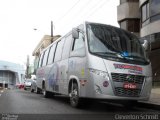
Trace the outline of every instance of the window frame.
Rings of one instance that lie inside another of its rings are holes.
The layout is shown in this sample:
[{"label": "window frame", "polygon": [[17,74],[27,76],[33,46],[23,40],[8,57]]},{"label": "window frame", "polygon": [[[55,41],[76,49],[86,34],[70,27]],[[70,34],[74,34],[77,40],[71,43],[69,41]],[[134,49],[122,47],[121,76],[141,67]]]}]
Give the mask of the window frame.
[{"label": "window frame", "polygon": [[[43,56],[42,68],[43,66],[46,66],[48,61],[49,51],[50,51],[50,48],[47,49],[44,51],[44,55]],[[44,61],[44,60],[46,60]],[[44,62],[45,62],[45,63]]]},{"label": "window frame", "polygon": [[[70,54],[73,41],[72,33],[69,33],[69,34],[65,36],[65,38],[63,46],[62,57],[61,55],[62,59],[61,57],[62,60],[65,59],[69,58]],[[63,55],[65,54],[64,51],[66,46],[64,46],[68,43],[65,43],[69,41],[68,39],[70,38],[70,42],[68,50],[70,51],[66,51],[70,53],[66,53],[69,55]]]},{"label": "window frame", "polygon": [[44,52],[43,51],[40,55],[40,58],[38,64],[38,68],[41,68],[42,66],[42,64],[44,56]]},{"label": "window frame", "polygon": [[[65,38],[63,38],[65,37],[61,38],[61,40],[59,40],[56,44],[56,48],[54,58],[54,62],[56,62],[62,60],[63,47],[64,45]],[[61,41],[62,43],[61,42],[62,46],[62,49],[60,53],[61,55],[60,54],[60,59],[56,60],[57,55],[56,57],[58,46]]]},{"label": "window frame", "polygon": [[[73,42],[72,47],[72,51],[76,51],[85,47],[85,44],[84,44],[83,45],[83,47],[76,49],[74,49],[76,41],[77,40],[81,39],[79,38],[78,39],[74,39]],[[79,31],[79,35],[80,37],[80,33],[82,35],[82,39],[83,43],[84,43],[86,43],[84,41],[84,34],[83,33]]]},{"label": "window frame", "polygon": [[[49,55],[48,55],[48,61],[47,61],[47,65],[50,65],[51,64],[54,63],[54,58],[55,58],[55,51],[56,51],[57,43],[54,44],[50,47]],[[53,56],[51,56],[52,57],[52,61],[49,63],[49,58],[50,58],[50,55],[53,55]],[[51,51],[52,50],[52,48],[54,49],[54,51]],[[53,52],[52,54],[51,52]],[[53,48],[54,47],[54,48]]]}]

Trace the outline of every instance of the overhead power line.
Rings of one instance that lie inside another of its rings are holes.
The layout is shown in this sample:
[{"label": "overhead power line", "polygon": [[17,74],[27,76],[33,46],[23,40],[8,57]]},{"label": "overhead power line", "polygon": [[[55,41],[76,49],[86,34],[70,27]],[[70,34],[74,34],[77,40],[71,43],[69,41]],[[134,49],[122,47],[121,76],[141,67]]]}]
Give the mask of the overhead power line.
[{"label": "overhead power line", "polygon": [[56,21],[56,23],[63,19],[66,15],[70,13],[73,8],[81,1],[79,0],[69,9],[69,10]]},{"label": "overhead power line", "polygon": [[91,13],[86,17],[89,18],[90,17],[96,13],[98,9],[102,8],[106,3],[107,2],[111,1],[110,0],[106,0],[100,4],[99,7],[98,7]]},{"label": "overhead power line", "polygon": [[[80,15],[79,13],[76,14],[79,14],[74,20],[73,18],[71,23],[73,24],[76,23],[77,18],[78,19],[81,19],[83,21],[88,19],[86,18],[88,18],[96,13],[98,9],[101,9],[106,3],[107,2],[111,1],[109,0],[100,0],[102,1],[97,0],[94,4],[91,5],[93,6],[90,6],[89,1],[88,1],[86,6],[83,8],[82,7],[79,11],[81,10],[82,11],[86,13],[82,13],[81,11]],[[89,11],[84,11],[84,8],[85,8],[88,7],[89,9]],[[68,25],[70,24],[65,24]],[[90,2],[91,4],[91,1]]]}]

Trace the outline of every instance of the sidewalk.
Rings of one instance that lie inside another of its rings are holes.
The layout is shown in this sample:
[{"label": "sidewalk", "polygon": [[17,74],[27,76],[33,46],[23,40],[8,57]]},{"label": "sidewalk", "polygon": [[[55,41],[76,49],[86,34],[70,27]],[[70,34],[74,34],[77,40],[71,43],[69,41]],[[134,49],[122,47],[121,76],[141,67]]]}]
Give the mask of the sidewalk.
[{"label": "sidewalk", "polygon": [[155,88],[152,88],[151,95],[149,101],[140,101],[139,104],[140,102],[139,106],[141,106],[149,108],[154,108],[160,110],[160,87],[158,88],[159,87]]},{"label": "sidewalk", "polygon": [[156,104],[160,105],[160,88],[153,88],[151,92],[150,100],[148,102],[155,104]]}]

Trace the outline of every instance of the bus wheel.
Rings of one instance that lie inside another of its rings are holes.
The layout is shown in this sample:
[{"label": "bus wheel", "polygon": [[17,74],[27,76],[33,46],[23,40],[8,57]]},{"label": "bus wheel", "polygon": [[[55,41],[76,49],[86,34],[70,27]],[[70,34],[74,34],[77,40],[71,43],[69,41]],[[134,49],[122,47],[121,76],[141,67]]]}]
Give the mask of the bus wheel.
[{"label": "bus wheel", "polygon": [[70,98],[70,103],[72,107],[79,107],[80,103],[79,94],[78,87],[77,83],[73,83],[69,94]]},{"label": "bus wheel", "polygon": [[42,89],[42,93],[45,98],[49,98],[50,97],[50,93],[47,91],[46,90],[45,84]]},{"label": "bus wheel", "polygon": [[36,92],[35,90],[36,94],[40,94],[40,90],[37,86],[36,88]]},{"label": "bus wheel", "polygon": [[32,86],[32,84],[30,90],[33,94],[34,90]]}]

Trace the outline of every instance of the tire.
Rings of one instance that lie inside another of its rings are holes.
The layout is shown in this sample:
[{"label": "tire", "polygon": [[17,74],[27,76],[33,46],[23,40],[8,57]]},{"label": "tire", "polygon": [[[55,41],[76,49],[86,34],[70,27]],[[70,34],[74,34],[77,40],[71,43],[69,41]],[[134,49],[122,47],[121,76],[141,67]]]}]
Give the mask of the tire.
[{"label": "tire", "polygon": [[79,97],[79,92],[77,83],[73,83],[71,87],[69,95],[70,99],[70,105],[73,107],[78,108],[82,107],[81,104],[82,103]]},{"label": "tire", "polygon": [[49,98],[51,95],[51,93],[47,91],[46,90],[45,84],[42,89],[42,93],[45,98]]},{"label": "tire", "polygon": [[30,89],[32,90],[30,90],[33,94],[34,90],[32,87],[32,84]]},{"label": "tire", "polygon": [[36,88],[36,92],[35,90],[36,94],[40,94],[41,91],[40,90],[37,86]]}]

